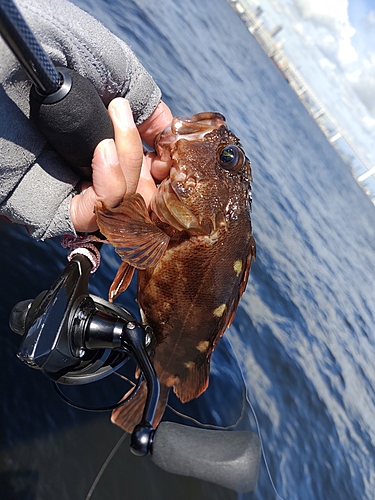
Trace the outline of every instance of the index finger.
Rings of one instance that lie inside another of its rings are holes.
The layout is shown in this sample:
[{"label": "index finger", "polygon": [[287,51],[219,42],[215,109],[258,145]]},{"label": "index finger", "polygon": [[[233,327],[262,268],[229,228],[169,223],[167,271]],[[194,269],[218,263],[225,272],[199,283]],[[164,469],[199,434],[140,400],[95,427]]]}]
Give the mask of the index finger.
[{"label": "index finger", "polygon": [[141,139],[138,131],[135,125],[129,103],[126,99],[119,97],[112,100],[108,108],[109,113],[113,123],[115,140],[118,159],[121,168],[126,182],[126,194],[131,194],[136,192],[143,160],[143,148]]}]

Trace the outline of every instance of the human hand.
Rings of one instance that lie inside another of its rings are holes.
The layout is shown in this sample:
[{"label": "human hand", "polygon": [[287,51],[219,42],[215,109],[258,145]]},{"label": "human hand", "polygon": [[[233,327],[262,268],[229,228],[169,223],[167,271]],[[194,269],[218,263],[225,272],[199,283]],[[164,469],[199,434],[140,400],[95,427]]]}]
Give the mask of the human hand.
[{"label": "human hand", "polygon": [[156,135],[170,123],[172,115],[168,107],[162,101],[149,118],[136,129],[128,101],[123,98],[117,98],[110,102],[108,109],[113,125],[115,139],[107,139],[100,142],[95,150],[92,163],[92,182],[83,182],[81,193],[72,198],[70,214],[73,225],[77,232],[94,232],[97,228],[94,207],[98,199],[104,200],[107,206],[114,207],[121,202],[124,195],[139,192],[148,204],[156,187],[152,175],[160,180],[169,173],[169,165],[158,158],[155,153],[149,153],[144,156],[141,136],[148,145],[153,145]]}]

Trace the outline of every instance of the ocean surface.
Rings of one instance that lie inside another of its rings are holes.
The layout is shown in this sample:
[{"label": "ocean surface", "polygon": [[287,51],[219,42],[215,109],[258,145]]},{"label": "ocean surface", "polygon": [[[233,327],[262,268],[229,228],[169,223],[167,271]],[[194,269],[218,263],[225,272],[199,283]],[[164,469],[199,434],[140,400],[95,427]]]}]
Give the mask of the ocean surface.
[{"label": "ocean surface", "polygon": [[[237,429],[257,429],[248,399],[257,415],[269,470],[279,495],[286,500],[373,500],[375,496],[375,289],[375,209],[271,61],[266,56],[226,0],[157,1],[135,0],[76,0],[78,4],[129,43],[161,88],[165,99],[175,115],[210,110],[222,112],[251,159],[253,171],[253,224],[257,247],[257,260],[253,265],[248,286],[233,323],[214,352],[209,390],[203,396],[183,406],[173,397],[170,405],[202,422],[225,426],[237,423]],[[15,357],[20,338],[8,329],[8,317],[13,305],[49,287],[65,264],[65,253],[57,240],[38,243],[31,240],[24,229],[1,221],[0,302],[1,349],[0,357],[2,421],[0,435],[0,498],[6,500],[221,500],[273,500],[277,498],[262,459],[258,485],[254,493],[239,494],[203,481],[171,475],[156,467],[148,458],[132,457],[123,432],[109,422],[109,414],[91,414],[71,408],[59,399],[47,377],[25,366]],[[101,268],[91,280],[91,292],[105,297],[119,262],[111,248],[105,249]],[[81,389],[81,396],[98,404],[123,395],[123,381],[112,376],[95,388]],[[120,301],[136,313],[134,285]],[[94,485],[102,466],[120,439],[120,445]],[[183,420],[168,409],[165,418]]]}]

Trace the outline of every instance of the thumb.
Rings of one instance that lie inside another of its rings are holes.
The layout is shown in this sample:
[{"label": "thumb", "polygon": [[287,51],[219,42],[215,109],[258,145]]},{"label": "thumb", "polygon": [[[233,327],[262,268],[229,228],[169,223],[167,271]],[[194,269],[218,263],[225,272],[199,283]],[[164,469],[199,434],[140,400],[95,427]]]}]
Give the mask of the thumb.
[{"label": "thumb", "polygon": [[126,191],[126,182],[121,168],[118,161],[117,153],[115,144],[112,139],[107,139],[98,144],[95,150],[92,163],[92,183],[85,184],[81,193],[72,198],[70,214],[73,225],[77,232],[92,232],[97,230],[96,218],[94,212],[94,208],[98,199],[103,200],[108,207],[114,207],[121,201],[123,196]]}]

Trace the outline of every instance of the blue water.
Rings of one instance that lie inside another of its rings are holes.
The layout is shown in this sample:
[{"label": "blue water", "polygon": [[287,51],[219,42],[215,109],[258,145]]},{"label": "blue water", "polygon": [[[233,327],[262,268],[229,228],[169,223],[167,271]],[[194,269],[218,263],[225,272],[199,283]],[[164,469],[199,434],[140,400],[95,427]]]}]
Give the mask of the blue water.
[{"label": "blue water", "polygon": [[[373,366],[375,355],[375,295],[374,208],[271,61],[265,55],[226,0],[192,0],[188,2],[131,0],[77,0],[78,4],[90,12],[129,43],[163,90],[164,98],[175,114],[188,114],[205,110],[220,110],[242,142],[253,166],[253,222],[259,254],[233,324],[214,352],[210,388],[201,398],[182,407],[175,399],[171,404],[202,421],[224,425],[232,425],[245,410],[238,428],[257,429],[250,407],[243,397],[243,381],[258,418],[265,452],[278,493],[286,500],[373,500],[375,488],[375,372]],[[58,399],[46,378],[22,365],[15,357],[19,339],[6,326],[10,310],[16,301],[37,295],[41,289],[48,288],[64,265],[64,252],[57,241],[34,243],[22,229],[1,222],[2,258],[0,262],[0,318],[2,340],[1,359],[3,422],[1,427],[0,468],[1,498],[12,500],[85,500],[95,476],[123,433],[108,422],[108,415],[91,415],[70,408]],[[272,500],[276,498],[262,461],[257,491],[242,495],[198,480],[177,477],[160,470],[148,460],[131,457],[126,440],[108,465],[91,498],[95,500],[213,499]],[[111,250],[105,248],[101,269],[91,281],[92,292],[104,296],[119,262]],[[97,399],[120,395],[123,387],[115,379],[94,390]],[[134,288],[122,301],[135,311]]]}]

